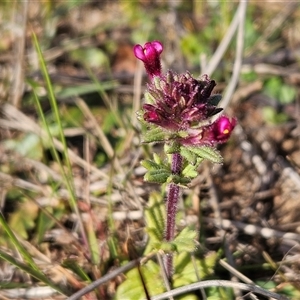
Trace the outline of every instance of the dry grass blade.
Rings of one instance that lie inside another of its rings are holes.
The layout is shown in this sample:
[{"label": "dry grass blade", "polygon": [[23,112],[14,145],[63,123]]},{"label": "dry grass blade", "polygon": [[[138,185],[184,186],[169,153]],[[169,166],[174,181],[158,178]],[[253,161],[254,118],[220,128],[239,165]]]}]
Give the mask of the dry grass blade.
[{"label": "dry grass blade", "polygon": [[43,194],[44,190],[42,187],[27,181],[22,179],[16,178],[13,177],[13,176],[0,172],[0,178],[1,184],[10,185],[16,186],[21,188],[22,189],[38,192]]},{"label": "dry grass blade", "polygon": [[[27,23],[28,7],[28,1],[26,0],[19,3],[14,3],[15,8],[14,13],[14,20],[16,28],[15,33],[17,42],[14,45],[14,59],[15,63],[14,70],[14,79],[10,91],[11,91],[10,102],[15,106],[19,106],[22,99],[22,95],[24,90],[24,66],[25,44]],[[18,11],[18,5],[22,5],[22,11]]]},{"label": "dry grass blade", "polygon": [[237,37],[236,53],[232,76],[225,93],[219,105],[225,109],[228,105],[230,101],[235,89],[239,79],[243,56],[244,47],[245,31],[244,31],[246,16],[247,1],[244,0],[239,2],[241,7],[239,11],[239,23]]},{"label": "dry grass blade", "polygon": [[229,27],[226,34],[219,45],[217,49],[214,53],[207,66],[203,67],[201,71],[202,74],[206,72],[209,76],[210,75],[214,72],[222,58],[234,35],[234,34],[237,29],[240,22],[240,16],[244,6],[247,2],[245,1],[240,1],[240,2],[239,6]]},{"label": "dry grass blade", "polygon": [[246,224],[241,222],[228,220],[229,219],[223,219],[222,218],[221,223],[219,219],[205,218],[206,222],[211,222],[217,226],[226,229],[230,228],[232,225],[237,228],[241,230],[245,233],[251,235],[259,235],[262,237],[267,239],[272,238],[278,238],[283,240],[284,241],[294,241],[298,243],[300,242],[300,234],[289,232],[283,232],[269,228],[263,227],[258,226],[250,224]]},{"label": "dry grass blade", "polygon": [[57,296],[57,291],[56,291],[50,287],[46,286],[42,287],[34,287],[26,289],[25,288],[13,289],[1,289],[1,300],[12,299],[43,299],[46,297],[53,297]]},{"label": "dry grass blade", "polygon": [[[248,284],[250,284],[254,285],[255,283],[247,277],[234,268],[225,261],[226,260],[221,259],[219,262],[221,266],[222,266],[226,269],[232,274],[233,274],[235,278],[237,278],[242,281]],[[258,299],[254,294],[250,293],[250,295],[249,295],[252,300],[258,300]]]},{"label": "dry grass blade", "polygon": [[271,292],[270,292],[255,285],[246,284],[242,283],[223,280],[206,280],[208,281],[204,281],[192,284],[182,287],[174,289],[172,291],[161,294],[157,296],[153,296],[151,300],[162,300],[172,296],[176,296],[179,295],[202,288],[215,287],[215,286],[220,287],[224,287],[240,289],[241,290],[259,294],[260,295],[268,297],[271,297],[278,300],[288,300],[288,298],[284,296]]}]

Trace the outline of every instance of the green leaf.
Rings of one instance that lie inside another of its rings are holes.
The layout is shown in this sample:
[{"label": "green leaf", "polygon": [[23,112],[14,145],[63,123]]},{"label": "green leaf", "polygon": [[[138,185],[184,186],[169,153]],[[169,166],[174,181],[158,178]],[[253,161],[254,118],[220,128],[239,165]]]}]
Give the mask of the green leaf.
[{"label": "green leaf", "polygon": [[172,174],[167,180],[168,184],[169,183],[173,182],[174,183],[182,186],[185,187],[191,182],[191,179],[184,176],[178,175],[176,175]]},{"label": "green leaf", "polygon": [[149,234],[150,238],[150,241],[146,251],[144,251],[148,254],[147,249],[149,252],[153,250],[153,246],[152,243],[159,242],[163,241],[165,218],[165,208],[163,200],[163,196],[156,192],[152,192],[154,193],[151,193],[148,202],[148,206],[145,210],[146,229]]},{"label": "green leaf", "polygon": [[161,169],[161,166],[160,165],[156,163],[151,160],[142,160],[141,163],[142,166],[148,170],[150,170],[157,169],[155,170]]},{"label": "green leaf", "polygon": [[207,146],[204,146],[200,147],[189,147],[187,148],[198,156],[202,158],[207,159],[214,163],[221,163],[223,160],[223,158],[217,150],[211,147]]},{"label": "green leaf", "polygon": [[160,244],[163,237],[162,232],[160,231],[156,228],[151,228],[147,227],[146,230],[149,235],[150,240],[151,250],[156,249],[157,249],[157,243]]},{"label": "green leaf", "polygon": [[191,178],[195,178],[198,174],[197,170],[196,170],[194,165],[190,164],[186,164],[188,165],[183,169],[182,174],[183,176]]},{"label": "green leaf", "polygon": [[155,238],[155,241],[151,241],[153,248],[157,250],[161,250],[165,252],[175,252],[180,253],[184,251],[188,252],[192,252],[195,250],[196,246],[195,239],[197,235],[197,233],[189,228],[184,228],[173,241],[169,242],[163,241],[163,235],[160,236],[160,240],[159,238]]},{"label": "green leaf", "polygon": [[154,128],[149,128],[147,131],[142,134],[142,142],[145,143],[161,142],[166,140],[168,139],[167,135],[163,129],[159,127],[152,127]]},{"label": "green leaf", "polygon": [[159,241],[154,243],[153,244],[154,249],[158,250],[162,250],[165,253],[171,253],[175,251],[176,251],[176,246],[173,242]]},{"label": "green leaf", "polygon": [[[142,285],[140,276],[137,268],[135,268],[126,273],[126,280],[118,287],[117,292],[113,300],[126,300],[135,299],[133,300],[145,299],[145,293]],[[152,261],[148,261],[146,264],[140,267],[141,272],[146,284],[147,289],[151,296],[153,296],[164,292],[165,290],[163,282],[161,275],[160,266]]]},{"label": "green leaf", "polygon": [[184,147],[180,147],[180,153],[190,164],[195,165],[197,161],[197,155],[188,149],[189,148]]},{"label": "green leaf", "polygon": [[206,257],[202,259],[195,259],[193,263],[191,256],[189,252],[182,252],[174,256],[174,260],[175,272],[173,276],[173,288],[174,288],[190,284],[198,281],[197,272],[200,278],[202,279],[212,274],[217,260],[217,256],[216,252],[212,252]]},{"label": "green leaf", "polygon": [[158,165],[162,165],[163,164],[163,160],[161,158],[158,154],[154,153],[153,156],[155,163],[160,164]]},{"label": "green leaf", "polygon": [[192,252],[195,250],[196,246],[195,239],[197,235],[197,232],[187,227],[185,227],[176,237],[172,243],[176,246],[176,251],[179,253],[184,251],[188,252]]},{"label": "green leaf", "polygon": [[170,144],[165,144],[165,153],[170,154],[179,153],[180,151],[180,145],[178,143],[174,142]]},{"label": "green leaf", "polygon": [[154,76],[153,78],[153,82],[157,90],[161,90],[161,82],[163,81],[161,81],[159,76]]},{"label": "green leaf", "polygon": [[168,177],[171,175],[171,172],[164,169],[160,169],[156,170],[151,170],[147,172],[144,176],[144,180],[150,182],[162,184],[167,182]]}]

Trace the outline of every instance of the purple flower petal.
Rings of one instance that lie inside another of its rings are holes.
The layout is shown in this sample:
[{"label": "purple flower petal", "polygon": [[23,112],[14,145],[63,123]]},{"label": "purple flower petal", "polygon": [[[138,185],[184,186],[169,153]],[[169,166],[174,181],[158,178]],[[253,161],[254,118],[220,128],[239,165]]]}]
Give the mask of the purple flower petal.
[{"label": "purple flower petal", "polygon": [[142,45],[135,45],[133,50],[136,57],[142,61],[143,61],[145,68],[147,72],[151,79],[154,76],[161,76],[161,69],[160,54],[162,53],[163,49],[163,48],[162,44],[158,41],[154,41],[145,43],[144,47],[140,46]]},{"label": "purple flower petal", "polygon": [[144,61],[146,60],[146,55],[145,57],[144,48],[140,45],[138,44],[134,46],[133,50],[136,57],[141,60]]}]

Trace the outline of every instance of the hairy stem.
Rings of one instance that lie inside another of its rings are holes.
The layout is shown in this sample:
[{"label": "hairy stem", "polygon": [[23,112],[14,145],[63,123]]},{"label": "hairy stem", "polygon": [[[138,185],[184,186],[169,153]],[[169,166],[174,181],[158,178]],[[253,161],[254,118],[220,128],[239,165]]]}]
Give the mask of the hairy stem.
[{"label": "hairy stem", "polygon": [[[174,239],[175,231],[175,226],[177,207],[179,199],[180,193],[180,188],[178,184],[171,183],[168,188],[168,191],[166,205],[166,209],[167,215],[166,213],[165,236],[165,240],[169,242]],[[174,175],[179,175],[182,169],[182,156],[176,152],[172,157],[172,163],[171,170]],[[168,253],[164,259],[166,272],[169,279],[171,278],[173,271],[173,255]]]}]

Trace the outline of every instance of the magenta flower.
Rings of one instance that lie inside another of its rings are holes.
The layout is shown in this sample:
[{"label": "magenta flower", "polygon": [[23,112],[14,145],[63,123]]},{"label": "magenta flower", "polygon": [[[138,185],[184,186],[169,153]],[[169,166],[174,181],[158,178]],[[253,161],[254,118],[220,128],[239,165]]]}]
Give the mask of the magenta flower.
[{"label": "magenta flower", "polygon": [[236,119],[234,119],[230,120],[229,118],[225,116],[222,116],[214,122],[211,126],[211,130],[212,140],[216,141],[218,143],[223,143],[227,141],[230,136],[230,135],[236,124]]},{"label": "magenta flower", "polygon": [[204,126],[198,129],[193,129],[189,131],[189,136],[179,139],[180,144],[187,146],[216,146],[214,145],[227,142],[236,124],[236,119],[230,119],[226,116],[222,116],[211,124],[206,126]]},{"label": "magenta flower", "polygon": [[161,69],[160,54],[162,53],[163,49],[163,48],[162,44],[158,41],[154,41],[152,42],[147,42],[143,47],[140,45],[135,45],[134,48],[134,53],[136,57],[142,61],[143,61],[145,68],[147,72],[151,79],[154,76],[160,76],[161,74]]},{"label": "magenta flower", "polygon": [[209,78],[208,75],[203,75],[200,79],[196,79],[188,72],[179,75],[169,71],[164,75],[161,74],[161,70],[160,55],[163,50],[162,44],[158,41],[152,42],[148,42],[143,46],[137,44],[134,48],[134,53],[136,57],[144,62],[145,68],[152,81],[149,85],[145,94],[146,102],[143,106],[143,119],[149,123],[158,126],[172,134],[173,138],[183,145],[209,145],[213,146],[217,143],[223,143],[227,141],[236,123],[236,120],[231,120],[226,117],[222,117],[211,123],[210,118],[223,110],[217,106],[221,96],[211,94],[216,85],[215,81]]}]

